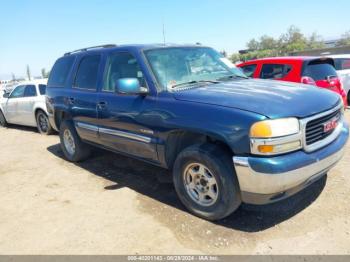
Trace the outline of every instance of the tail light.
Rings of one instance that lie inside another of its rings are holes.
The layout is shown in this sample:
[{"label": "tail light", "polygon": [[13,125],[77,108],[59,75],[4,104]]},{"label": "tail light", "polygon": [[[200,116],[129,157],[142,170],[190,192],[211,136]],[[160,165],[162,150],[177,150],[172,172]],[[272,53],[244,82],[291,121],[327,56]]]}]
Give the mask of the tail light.
[{"label": "tail light", "polygon": [[306,76],[303,76],[301,79],[301,83],[311,85],[315,85],[316,87],[316,83],[314,79],[310,77]]}]

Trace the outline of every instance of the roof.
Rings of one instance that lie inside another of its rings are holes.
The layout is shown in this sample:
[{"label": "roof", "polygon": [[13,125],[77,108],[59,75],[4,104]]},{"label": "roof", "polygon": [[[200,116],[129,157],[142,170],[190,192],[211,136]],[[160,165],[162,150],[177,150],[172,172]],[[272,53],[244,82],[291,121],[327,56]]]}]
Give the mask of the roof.
[{"label": "roof", "polygon": [[69,55],[76,54],[83,52],[104,51],[108,50],[129,49],[139,50],[150,49],[173,48],[171,47],[206,47],[199,44],[184,44],[160,43],[156,43],[154,44],[137,44],[117,45],[112,44],[89,47],[84,48],[68,52],[64,54],[65,56]]},{"label": "roof", "polygon": [[350,54],[341,54],[337,55],[326,55],[327,57],[334,58],[350,58]]},{"label": "roof", "polygon": [[282,61],[280,60],[289,61],[308,61],[318,59],[327,59],[327,58],[331,59],[333,57],[329,56],[323,56],[325,57],[317,56],[287,56],[283,57],[269,57],[257,59],[249,60],[241,64],[250,63],[252,63],[260,61]]}]

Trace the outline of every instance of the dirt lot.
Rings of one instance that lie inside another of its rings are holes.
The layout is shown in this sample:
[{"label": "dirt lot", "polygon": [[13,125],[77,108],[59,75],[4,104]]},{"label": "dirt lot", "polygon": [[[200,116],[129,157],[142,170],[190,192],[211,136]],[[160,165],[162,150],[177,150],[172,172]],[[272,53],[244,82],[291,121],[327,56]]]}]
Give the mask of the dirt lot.
[{"label": "dirt lot", "polygon": [[[171,184],[158,182],[166,175],[164,171],[140,162],[103,151],[96,151],[93,157],[86,162],[75,165],[64,160],[58,144],[59,140],[57,136],[42,137],[34,129],[13,126],[0,130],[0,254],[199,254],[203,253],[222,254],[350,254],[350,154],[349,145],[343,160],[322,180],[290,199],[276,204],[261,207],[243,206],[235,213],[226,219],[217,223],[208,222],[188,214],[179,202]],[[346,117],[350,121],[350,112]]]}]

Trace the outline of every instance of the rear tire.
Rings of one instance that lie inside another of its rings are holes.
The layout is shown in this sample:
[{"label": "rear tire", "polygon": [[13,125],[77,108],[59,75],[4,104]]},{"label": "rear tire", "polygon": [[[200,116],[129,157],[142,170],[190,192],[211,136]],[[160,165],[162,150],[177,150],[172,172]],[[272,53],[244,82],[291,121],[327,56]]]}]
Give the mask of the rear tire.
[{"label": "rear tire", "polygon": [[60,142],[61,148],[67,160],[73,162],[78,162],[82,161],[86,159],[90,156],[91,152],[91,150],[90,146],[82,142],[80,138],[77,133],[73,123],[70,121],[66,120],[61,124],[60,129],[59,135],[60,137]]},{"label": "rear tire", "polygon": [[53,129],[50,124],[47,114],[41,110],[38,110],[37,114],[36,112],[36,116],[37,128],[39,132],[40,133],[44,135],[48,135],[52,134],[54,130]]},{"label": "rear tire", "polygon": [[182,203],[195,215],[208,220],[219,220],[229,215],[239,207],[241,203],[240,189],[231,158],[230,154],[226,152],[216,145],[208,144],[194,145],[183,150],[178,156],[175,162],[173,170],[173,179],[176,191]]},{"label": "rear tire", "polygon": [[8,125],[5,117],[1,110],[0,111],[0,127],[6,127]]}]

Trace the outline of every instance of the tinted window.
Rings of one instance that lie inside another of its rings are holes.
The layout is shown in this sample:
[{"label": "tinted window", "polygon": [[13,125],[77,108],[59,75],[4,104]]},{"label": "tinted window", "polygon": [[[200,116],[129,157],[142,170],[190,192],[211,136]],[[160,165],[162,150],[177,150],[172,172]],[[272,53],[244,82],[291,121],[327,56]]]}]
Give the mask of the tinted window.
[{"label": "tinted window", "polygon": [[141,86],[145,86],[145,81],[143,75],[138,63],[134,56],[129,53],[124,52],[122,53],[113,54],[109,59],[106,76],[103,88],[103,92],[104,91],[114,92],[116,87],[116,83],[118,79],[125,78],[137,78],[139,81]]},{"label": "tinted window", "polygon": [[100,57],[99,55],[95,55],[93,56],[87,56],[82,59],[79,65],[74,84],[74,87],[84,89],[96,89],[98,73],[98,70],[100,62]]},{"label": "tinted window", "polygon": [[251,64],[253,65],[242,66],[241,68],[246,76],[251,77],[252,77],[254,73],[257,66],[256,64]]},{"label": "tinted window", "polygon": [[350,69],[350,59],[344,58],[336,58],[338,59],[334,59],[335,63],[335,66],[336,70],[343,70]]},{"label": "tinted window", "polygon": [[39,89],[40,95],[45,95],[46,93],[46,85],[42,84],[39,84]]},{"label": "tinted window", "polygon": [[63,87],[67,79],[69,73],[72,67],[74,61],[74,57],[70,56],[71,57],[65,57],[58,59],[51,70],[48,82],[48,86],[57,87]]},{"label": "tinted window", "polygon": [[262,69],[260,77],[264,79],[279,79],[284,77],[290,72],[292,68],[290,65],[280,64],[264,64],[262,67]]},{"label": "tinted window", "polygon": [[37,95],[36,90],[36,89],[35,85],[27,85],[24,92],[24,97],[32,97]]},{"label": "tinted window", "polygon": [[316,81],[320,80],[324,80],[327,79],[328,76],[336,76],[337,74],[334,67],[330,64],[326,63],[317,63],[315,64],[308,64],[305,68],[303,74],[303,76],[307,76],[310,77]]},{"label": "tinted window", "polygon": [[10,98],[19,98],[24,96],[24,91],[26,86],[19,86],[15,88],[12,93],[11,92]]}]

